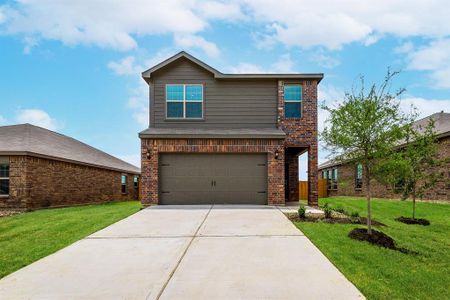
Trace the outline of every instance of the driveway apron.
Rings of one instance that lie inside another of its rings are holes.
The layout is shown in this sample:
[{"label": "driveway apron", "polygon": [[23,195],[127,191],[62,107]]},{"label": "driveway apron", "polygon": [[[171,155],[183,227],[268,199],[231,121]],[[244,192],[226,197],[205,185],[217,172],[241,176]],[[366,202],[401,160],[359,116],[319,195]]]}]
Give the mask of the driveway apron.
[{"label": "driveway apron", "polygon": [[292,223],[276,207],[255,206],[200,205],[196,206],[158,206],[145,209],[26,267],[0,280],[0,298],[5,299],[243,299],[359,299],[365,298]]}]

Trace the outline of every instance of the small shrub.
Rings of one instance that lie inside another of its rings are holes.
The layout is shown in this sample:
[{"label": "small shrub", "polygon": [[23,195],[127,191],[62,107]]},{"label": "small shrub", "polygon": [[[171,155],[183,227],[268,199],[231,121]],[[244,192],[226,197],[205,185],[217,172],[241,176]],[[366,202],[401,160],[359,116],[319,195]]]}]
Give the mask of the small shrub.
[{"label": "small shrub", "polygon": [[298,210],[298,214],[299,218],[305,218],[306,212],[306,210],[304,206],[300,206]]},{"label": "small shrub", "polygon": [[351,217],[356,218],[360,217],[359,216],[359,213],[356,211],[355,211],[351,213]]},{"label": "small shrub", "polygon": [[346,212],[344,208],[340,206],[336,208],[335,211],[340,212],[338,213],[346,214]]},{"label": "small shrub", "polygon": [[331,218],[332,210],[329,206],[327,202],[323,207],[324,212],[325,216],[325,218]]}]

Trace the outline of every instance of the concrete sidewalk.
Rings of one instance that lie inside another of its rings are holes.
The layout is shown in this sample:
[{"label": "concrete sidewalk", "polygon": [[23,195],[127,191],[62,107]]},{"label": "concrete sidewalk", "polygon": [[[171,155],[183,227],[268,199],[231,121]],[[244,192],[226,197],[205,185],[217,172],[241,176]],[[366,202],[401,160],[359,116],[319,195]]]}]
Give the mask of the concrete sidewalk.
[{"label": "concrete sidewalk", "polygon": [[2,299],[214,299],[359,299],[364,297],[288,219],[277,208],[265,206],[207,206],[162,206],[152,207],[141,211],[22,269],[0,280],[0,294]]}]

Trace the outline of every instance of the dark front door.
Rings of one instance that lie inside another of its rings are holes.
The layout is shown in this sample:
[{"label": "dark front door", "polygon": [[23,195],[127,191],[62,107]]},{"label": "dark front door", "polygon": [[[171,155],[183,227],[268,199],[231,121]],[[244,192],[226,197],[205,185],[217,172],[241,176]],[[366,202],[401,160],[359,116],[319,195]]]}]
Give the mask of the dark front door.
[{"label": "dark front door", "polygon": [[178,153],[176,154],[161,154],[159,160],[160,204],[267,204],[267,154],[196,154]]}]

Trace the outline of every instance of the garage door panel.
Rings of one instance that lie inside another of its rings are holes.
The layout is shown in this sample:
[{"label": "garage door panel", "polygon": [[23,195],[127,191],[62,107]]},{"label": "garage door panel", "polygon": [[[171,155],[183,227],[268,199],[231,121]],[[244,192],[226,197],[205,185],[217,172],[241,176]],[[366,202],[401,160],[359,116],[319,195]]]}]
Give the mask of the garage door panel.
[{"label": "garage door panel", "polygon": [[266,204],[266,193],[259,193],[247,191],[223,191],[225,192],[218,193],[215,199],[215,204],[234,204],[238,203],[239,204],[257,204],[262,205]]},{"label": "garage door panel", "polygon": [[265,178],[257,177],[253,177],[237,176],[235,177],[218,177],[216,180],[215,178],[216,184],[213,189],[220,191],[247,191],[249,190],[257,192],[260,191],[266,191]]},{"label": "garage door panel", "polygon": [[[212,188],[211,184],[211,180],[205,177],[197,176],[188,176],[186,177],[168,177],[162,181],[161,186],[162,191],[180,192],[191,191],[204,191],[204,192],[208,191]],[[206,189],[209,185],[210,189]]]},{"label": "garage door panel", "polygon": [[175,192],[161,193],[160,198],[161,204],[181,205],[196,204],[211,204],[211,200],[210,193],[203,191],[181,191],[179,192]]},{"label": "garage door panel", "polygon": [[[196,154],[179,153],[175,154],[160,154],[160,204],[194,204],[217,203],[256,204],[265,204],[267,197],[267,154]],[[215,185],[211,184],[214,180]]]}]

